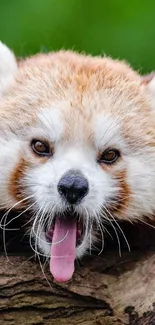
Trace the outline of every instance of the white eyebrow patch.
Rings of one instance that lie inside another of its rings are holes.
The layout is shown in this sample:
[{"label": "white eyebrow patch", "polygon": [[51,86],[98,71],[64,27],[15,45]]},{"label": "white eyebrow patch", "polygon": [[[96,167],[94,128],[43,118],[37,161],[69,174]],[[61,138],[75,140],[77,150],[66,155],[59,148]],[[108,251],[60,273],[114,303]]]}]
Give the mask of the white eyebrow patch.
[{"label": "white eyebrow patch", "polygon": [[39,114],[39,118],[40,122],[37,129],[41,131],[43,135],[49,139],[53,142],[57,142],[62,136],[64,127],[63,126],[63,121],[61,113],[59,108],[43,108]]},{"label": "white eyebrow patch", "polygon": [[112,117],[107,115],[103,115],[103,112],[102,114],[98,114],[94,117],[93,118],[92,126],[93,128],[94,139],[95,145],[98,149],[106,147],[108,147],[116,145],[119,147],[124,143],[122,138],[121,135],[121,123],[120,119],[116,116]]}]

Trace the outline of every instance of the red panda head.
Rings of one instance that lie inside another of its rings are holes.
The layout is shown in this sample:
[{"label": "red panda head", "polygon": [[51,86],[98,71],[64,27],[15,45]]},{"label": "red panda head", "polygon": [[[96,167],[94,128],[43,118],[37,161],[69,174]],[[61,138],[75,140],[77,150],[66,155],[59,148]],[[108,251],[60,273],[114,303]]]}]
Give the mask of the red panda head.
[{"label": "red panda head", "polygon": [[135,221],[141,219],[144,215],[151,216],[154,212],[155,178],[155,118],[151,100],[151,93],[148,86],[142,82],[142,77],[130,68],[126,63],[108,58],[93,57],[66,51],[61,51],[57,53],[40,54],[19,62],[17,66],[14,60],[14,68],[7,87],[4,87],[0,105],[0,185],[0,201],[4,209],[23,209],[31,211],[32,215],[30,226],[30,238],[34,243],[34,249],[40,254],[50,258],[50,270],[57,281],[65,281],[71,278],[74,270],[74,260],[84,255],[95,243],[97,230],[103,235],[105,222],[115,225],[115,219]]}]

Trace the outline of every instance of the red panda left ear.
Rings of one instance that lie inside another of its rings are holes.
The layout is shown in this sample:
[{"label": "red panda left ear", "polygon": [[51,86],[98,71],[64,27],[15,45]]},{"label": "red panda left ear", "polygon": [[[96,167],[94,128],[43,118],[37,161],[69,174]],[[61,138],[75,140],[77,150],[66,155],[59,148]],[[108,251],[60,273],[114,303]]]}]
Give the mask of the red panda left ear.
[{"label": "red panda left ear", "polygon": [[144,85],[148,85],[152,82],[155,77],[155,72],[152,72],[146,75],[142,76],[142,79],[141,84]]},{"label": "red panda left ear", "polygon": [[15,57],[13,53],[6,45],[1,42],[0,43],[0,95],[2,95],[5,90],[9,87],[13,80],[16,73],[18,69],[17,62]]},{"label": "red panda left ear", "polygon": [[147,87],[151,97],[151,103],[152,109],[154,109],[155,111],[155,72],[153,72],[147,75],[143,76],[142,77],[141,85],[143,85]]}]

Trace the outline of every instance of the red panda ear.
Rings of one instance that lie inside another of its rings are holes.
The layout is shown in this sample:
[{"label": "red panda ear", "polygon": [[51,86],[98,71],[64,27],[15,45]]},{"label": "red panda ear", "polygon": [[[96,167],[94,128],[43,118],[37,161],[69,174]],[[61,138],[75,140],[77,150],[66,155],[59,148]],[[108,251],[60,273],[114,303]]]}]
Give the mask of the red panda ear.
[{"label": "red panda ear", "polygon": [[141,84],[146,85],[150,85],[153,80],[155,77],[155,72],[152,72],[146,75],[142,76],[142,80]]},{"label": "red panda ear", "polygon": [[141,84],[147,87],[148,87],[149,92],[151,97],[151,105],[154,110],[155,108],[155,72],[153,72],[147,75],[143,76],[142,75],[142,80]]},{"label": "red panda ear", "polygon": [[0,43],[0,95],[9,87],[13,80],[18,68],[16,59],[12,51],[5,45],[1,42]]}]

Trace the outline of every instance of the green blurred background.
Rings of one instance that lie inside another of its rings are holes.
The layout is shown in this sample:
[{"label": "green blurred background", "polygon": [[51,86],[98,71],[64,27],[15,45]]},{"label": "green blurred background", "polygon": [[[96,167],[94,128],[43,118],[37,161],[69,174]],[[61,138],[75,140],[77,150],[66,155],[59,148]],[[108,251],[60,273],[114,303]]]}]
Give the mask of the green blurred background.
[{"label": "green blurred background", "polygon": [[127,1],[123,0],[0,0],[0,39],[15,51],[18,56],[26,56],[41,51],[57,50],[61,48],[78,50],[94,54],[105,54],[113,57],[127,60],[137,69],[144,73],[155,70],[155,0],[138,1],[134,0]]}]

